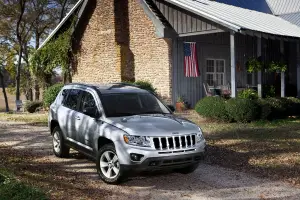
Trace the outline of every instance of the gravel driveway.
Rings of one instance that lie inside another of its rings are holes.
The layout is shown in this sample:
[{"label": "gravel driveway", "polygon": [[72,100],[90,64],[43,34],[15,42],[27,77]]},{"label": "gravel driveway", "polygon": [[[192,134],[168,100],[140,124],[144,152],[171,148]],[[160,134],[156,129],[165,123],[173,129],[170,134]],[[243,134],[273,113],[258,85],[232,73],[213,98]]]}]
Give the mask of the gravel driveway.
[{"label": "gravel driveway", "polygon": [[135,177],[131,177],[128,181],[118,186],[108,185],[104,183],[99,179],[95,169],[95,164],[73,150],[70,159],[60,159],[53,156],[51,146],[51,138],[47,128],[43,127],[30,126],[23,123],[0,122],[0,166],[9,168],[15,172],[20,179],[27,181],[41,187],[46,191],[52,199],[155,199],[159,200],[164,199],[265,199],[300,199],[300,190],[282,182],[276,182],[266,179],[259,178],[249,174],[203,163],[199,167],[195,172],[189,175],[183,175],[175,173],[161,173],[143,174]]}]

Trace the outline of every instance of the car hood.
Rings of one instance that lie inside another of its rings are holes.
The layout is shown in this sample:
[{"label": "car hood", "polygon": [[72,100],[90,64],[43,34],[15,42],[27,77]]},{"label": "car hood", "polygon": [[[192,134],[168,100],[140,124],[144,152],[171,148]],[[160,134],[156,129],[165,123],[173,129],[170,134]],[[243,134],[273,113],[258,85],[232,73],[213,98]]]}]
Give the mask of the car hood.
[{"label": "car hood", "polygon": [[104,121],[126,132],[131,135],[155,136],[169,136],[179,134],[185,134],[198,133],[199,131],[198,126],[186,119],[174,116],[175,115],[135,115],[137,116],[123,117],[108,118]]}]

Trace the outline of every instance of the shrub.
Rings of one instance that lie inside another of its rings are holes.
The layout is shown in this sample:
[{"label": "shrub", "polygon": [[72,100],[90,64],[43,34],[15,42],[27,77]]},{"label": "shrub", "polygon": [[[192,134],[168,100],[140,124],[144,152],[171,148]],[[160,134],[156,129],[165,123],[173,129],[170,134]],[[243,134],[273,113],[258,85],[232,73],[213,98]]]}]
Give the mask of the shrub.
[{"label": "shrub", "polygon": [[142,89],[144,89],[154,93],[156,93],[156,87],[155,89],[151,83],[147,81],[143,81],[139,80],[140,81],[136,81],[135,84],[137,85]]},{"label": "shrub", "polygon": [[43,102],[39,101],[28,101],[30,102],[26,102],[26,104],[24,106],[25,110],[29,112],[29,113],[33,113],[36,112],[37,108],[41,107],[43,106]]},{"label": "shrub", "polygon": [[226,107],[226,109],[230,118],[231,118],[238,122],[250,122],[256,120],[259,115],[259,108],[256,102],[252,100],[248,99],[231,99],[227,102]]},{"label": "shrub", "polygon": [[272,85],[263,85],[263,97],[267,98],[271,98],[276,96],[276,90],[274,86]]},{"label": "shrub", "polygon": [[259,119],[265,120],[269,119],[270,116],[272,112],[271,106],[269,104],[265,99],[257,99],[257,103],[260,109],[258,110],[260,111],[259,114]]},{"label": "shrub", "polygon": [[287,114],[287,101],[281,100],[283,99],[273,98],[267,98],[265,99],[267,103],[270,107],[271,109],[271,113],[269,117],[272,119],[281,118],[285,117]]},{"label": "shrub", "polygon": [[229,118],[225,108],[225,104],[226,104],[224,99],[219,97],[206,97],[202,99],[196,104],[195,109],[198,114],[204,117],[217,120],[226,121],[230,121],[230,118]]},{"label": "shrub", "polygon": [[247,99],[252,99],[250,100],[258,99],[258,95],[257,91],[256,91],[252,89],[246,89],[242,91],[238,94],[238,98]]},{"label": "shrub", "polygon": [[289,98],[284,98],[281,100],[285,102],[284,104],[286,107],[286,113],[289,117],[290,116],[300,115],[300,99],[292,97],[287,97]]},{"label": "shrub", "polygon": [[123,81],[123,83],[134,84],[138,86],[142,89],[143,89],[147,90],[156,94],[156,88],[154,88],[152,84],[148,81],[139,80],[134,82],[132,81]]},{"label": "shrub", "polygon": [[45,91],[43,95],[44,106],[47,107],[49,107],[55,100],[58,94],[64,85],[61,83],[57,83],[59,84],[56,84],[48,88]]}]

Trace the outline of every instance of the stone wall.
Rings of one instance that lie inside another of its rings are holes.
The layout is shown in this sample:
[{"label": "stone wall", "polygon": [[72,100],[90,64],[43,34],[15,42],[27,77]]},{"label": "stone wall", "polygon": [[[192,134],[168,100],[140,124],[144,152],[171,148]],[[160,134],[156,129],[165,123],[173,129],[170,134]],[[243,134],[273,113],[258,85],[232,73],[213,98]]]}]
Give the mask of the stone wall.
[{"label": "stone wall", "polygon": [[76,73],[73,78],[73,82],[107,83],[108,82],[118,82],[126,80],[147,80],[151,82],[157,90],[160,95],[166,100],[170,100],[171,96],[171,40],[165,39],[157,38],[155,34],[155,28],[152,22],[145,13],[138,0],[102,0],[97,2],[94,8],[79,42],[77,60]]}]

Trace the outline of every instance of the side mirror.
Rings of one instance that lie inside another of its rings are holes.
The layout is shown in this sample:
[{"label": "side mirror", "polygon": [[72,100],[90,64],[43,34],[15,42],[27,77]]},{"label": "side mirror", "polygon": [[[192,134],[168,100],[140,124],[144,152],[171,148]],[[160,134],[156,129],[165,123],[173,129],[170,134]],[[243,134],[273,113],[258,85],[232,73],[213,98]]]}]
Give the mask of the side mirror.
[{"label": "side mirror", "polygon": [[168,108],[173,112],[175,112],[175,107],[172,105],[168,105]]},{"label": "side mirror", "polygon": [[97,107],[86,107],[85,109],[84,107],[83,113],[93,118],[97,119],[101,117],[102,115],[102,114],[98,109]]}]

